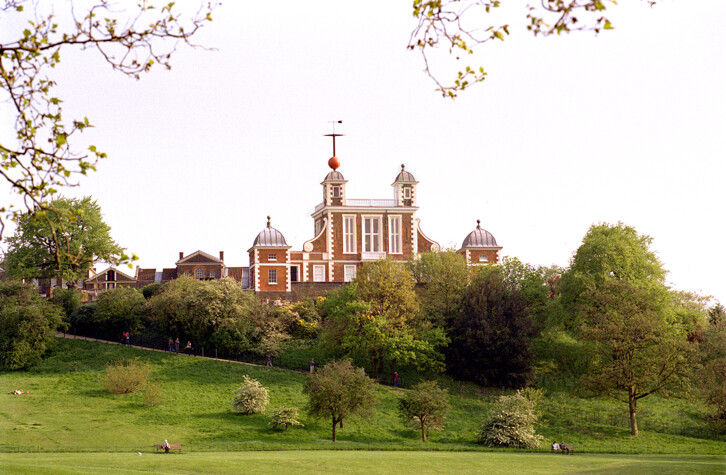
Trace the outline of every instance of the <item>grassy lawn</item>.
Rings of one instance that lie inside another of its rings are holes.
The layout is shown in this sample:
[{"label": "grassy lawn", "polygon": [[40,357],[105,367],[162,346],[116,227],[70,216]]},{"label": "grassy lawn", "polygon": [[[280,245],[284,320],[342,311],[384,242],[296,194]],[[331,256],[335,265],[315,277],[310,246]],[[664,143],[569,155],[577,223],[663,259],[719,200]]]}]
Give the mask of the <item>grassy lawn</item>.
[{"label": "grassy lawn", "polygon": [[[329,422],[301,417],[305,427],[279,432],[268,429],[269,414],[242,416],[231,411],[231,400],[244,375],[257,379],[271,391],[268,412],[279,406],[305,407],[306,399],[300,392],[307,375],[278,368],[266,368],[76,340],[60,340],[56,351],[41,364],[26,372],[0,373],[0,452],[43,452],[42,461],[64,456],[48,452],[118,452],[118,455],[88,455],[88,460],[130,460],[126,454],[147,451],[164,440],[183,444],[186,453],[179,460],[197,460],[201,452],[221,452],[247,450],[347,449],[457,451],[453,454],[443,453],[435,457],[462,457],[466,451],[489,452],[486,457],[534,457],[517,451],[485,449],[473,442],[478,426],[497,394],[477,387],[450,382],[452,410],[444,432],[431,434],[430,442],[422,444],[417,433],[403,425],[397,415],[397,400],[401,390],[379,385],[377,413],[371,420],[347,420],[336,444],[331,443]],[[682,400],[651,398],[641,404],[641,435],[636,438],[629,437],[626,407],[601,399],[583,400],[555,391],[544,402],[545,415],[538,430],[548,443],[555,439],[576,445],[578,461],[583,453],[648,454],[724,454],[725,439],[704,433],[704,408]],[[165,402],[155,408],[144,405],[140,394],[110,395],[103,390],[99,381],[107,362],[137,356],[152,366],[152,381],[160,386]],[[543,463],[567,464],[563,458],[546,454]],[[345,457],[376,457],[375,453],[353,452]],[[229,457],[262,457],[266,454],[230,454]],[[311,453],[311,464],[328,456]],[[30,392],[20,396],[8,394],[16,388]],[[211,455],[210,464],[227,456]],[[10,454],[0,460],[12,460]]]},{"label": "grassy lawn", "polygon": [[507,453],[392,452],[349,451],[280,451],[276,452],[236,452],[226,453],[214,452],[183,454],[120,454],[116,453],[68,454],[0,454],[0,465],[5,473],[61,474],[88,473],[136,473],[140,471],[151,471],[155,473],[245,473],[268,474],[291,473],[389,473],[412,474],[446,473],[469,474],[508,474],[521,472],[546,474],[582,472],[593,473],[683,474],[687,473],[722,474],[726,466],[726,458],[722,456],[606,455],[584,454],[572,456],[547,454]]}]

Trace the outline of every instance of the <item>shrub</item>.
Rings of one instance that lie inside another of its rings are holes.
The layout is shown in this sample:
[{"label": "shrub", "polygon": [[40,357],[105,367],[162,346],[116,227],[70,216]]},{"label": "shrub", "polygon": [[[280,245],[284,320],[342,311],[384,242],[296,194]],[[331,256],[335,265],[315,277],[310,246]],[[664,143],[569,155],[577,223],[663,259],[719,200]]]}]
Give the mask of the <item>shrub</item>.
[{"label": "shrub", "polygon": [[522,391],[518,391],[512,395],[500,396],[496,404],[481,427],[478,436],[478,442],[491,447],[538,448],[544,438],[536,434],[535,427],[538,417],[536,410],[536,399],[540,397],[540,393],[533,394],[533,399],[528,398]]},{"label": "shrub", "polygon": [[158,406],[164,402],[164,398],[161,392],[160,386],[157,384],[149,384],[144,387],[143,394],[143,403],[148,406]]},{"label": "shrub", "polygon": [[12,280],[0,281],[0,370],[13,370],[24,369],[40,362],[43,356],[55,343],[55,333],[61,322],[62,314],[61,309],[42,297],[35,286]]},{"label": "shrub", "polygon": [[304,425],[296,419],[299,417],[299,410],[295,407],[281,407],[273,410],[271,421],[267,424],[274,429],[278,429],[283,428],[286,432],[289,427],[300,426]]},{"label": "shrub", "polygon": [[137,357],[129,360],[121,360],[107,365],[106,373],[103,379],[104,388],[111,394],[119,394],[134,393],[144,386],[150,373],[150,368],[148,364],[139,361]]},{"label": "shrub", "polygon": [[233,401],[233,407],[236,411],[247,414],[263,413],[269,401],[268,391],[260,382],[245,375],[242,385],[237,389],[235,397]]}]

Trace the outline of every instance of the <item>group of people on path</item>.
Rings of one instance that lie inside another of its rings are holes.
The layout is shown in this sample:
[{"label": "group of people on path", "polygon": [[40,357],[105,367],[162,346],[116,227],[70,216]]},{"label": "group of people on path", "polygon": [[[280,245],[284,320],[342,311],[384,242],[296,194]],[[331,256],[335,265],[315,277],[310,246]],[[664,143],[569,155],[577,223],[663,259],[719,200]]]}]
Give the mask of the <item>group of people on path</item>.
[{"label": "group of people on path", "polygon": [[[179,338],[173,339],[169,336],[168,345],[168,351],[171,353],[179,353],[180,347],[180,342]],[[190,340],[188,340],[186,345],[184,349],[187,353],[192,353],[196,356],[197,355],[196,348]]]}]

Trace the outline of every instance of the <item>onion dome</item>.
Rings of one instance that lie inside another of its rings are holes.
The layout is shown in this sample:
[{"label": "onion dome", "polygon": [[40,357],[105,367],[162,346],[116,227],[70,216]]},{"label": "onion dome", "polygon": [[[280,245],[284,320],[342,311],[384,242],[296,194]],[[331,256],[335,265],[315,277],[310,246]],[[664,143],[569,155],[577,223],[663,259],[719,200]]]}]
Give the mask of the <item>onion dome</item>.
[{"label": "onion dome", "polygon": [[499,247],[493,235],[489,232],[480,226],[480,220],[477,220],[477,228],[469,234],[464,240],[462,244],[462,249],[469,248],[497,248]]},{"label": "onion dome", "polygon": [[403,163],[401,166],[401,171],[396,178],[394,182],[394,183],[403,182],[409,182],[416,183],[416,179],[415,178],[410,172],[406,171],[405,170],[405,166]]},{"label": "onion dome", "polygon": [[288,247],[285,238],[281,232],[271,226],[270,220],[270,216],[267,216],[267,226],[256,236],[253,247],[261,246],[262,247]]}]

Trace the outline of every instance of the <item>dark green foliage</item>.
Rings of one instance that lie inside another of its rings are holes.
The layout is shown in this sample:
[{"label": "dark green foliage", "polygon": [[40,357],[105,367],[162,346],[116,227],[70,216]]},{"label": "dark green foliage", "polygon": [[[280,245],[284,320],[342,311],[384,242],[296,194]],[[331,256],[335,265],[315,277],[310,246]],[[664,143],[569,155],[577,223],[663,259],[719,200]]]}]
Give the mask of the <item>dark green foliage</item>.
[{"label": "dark green foliage", "polygon": [[162,283],[152,283],[154,284],[149,284],[145,286],[141,289],[142,294],[144,298],[148,300],[155,295],[160,291],[162,287]]},{"label": "dark green foliage", "polygon": [[122,287],[105,291],[99,296],[96,306],[94,322],[99,326],[98,330],[111,339],[117,340],[122,333],[126,331],[133,333],[137,332],[142,326],[142,317],[144,313],[146,301],[139,290],[128,287]]},{"label": "dark green foliage", "polygon": [[35,286],[14,280],[0,281],[0,368],[7,370],[23,369],[40,362],[43,356],[55,343],[55,333],[62,320],[62,309],[40,296]]},{"label": "dark green foliage", "polygon": [[458,379],[474,381],[485,386],[517,388],[525,386],[533,380],[533,362],[532,341],[534,334],[534,327],[528,315],[526,300],[518,290],[510,290],[506,288],[500,271],[496,268],[484,268],[476,277],[469,287],[464,298],[461,315],[455,320],[450,331],[451,342],[447,354],[447,370]]},{"label": "dark green foliage", "polygon": [[51,301],[62,309],[66,317],[70,317],[72,315],[79,309],[82,304],[82,293],[78,290],[72,289],[53,288],[53,295]]}]

